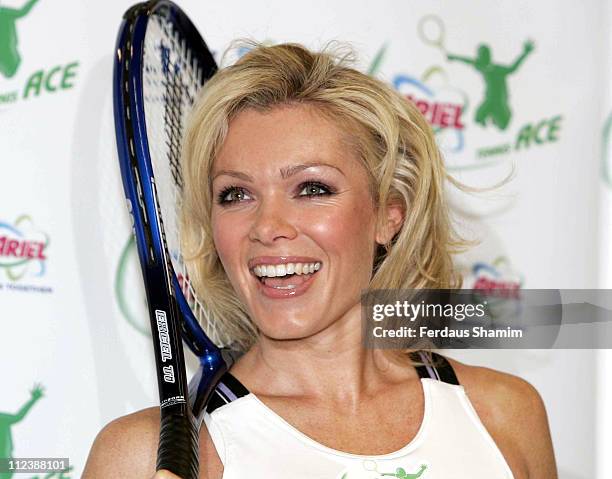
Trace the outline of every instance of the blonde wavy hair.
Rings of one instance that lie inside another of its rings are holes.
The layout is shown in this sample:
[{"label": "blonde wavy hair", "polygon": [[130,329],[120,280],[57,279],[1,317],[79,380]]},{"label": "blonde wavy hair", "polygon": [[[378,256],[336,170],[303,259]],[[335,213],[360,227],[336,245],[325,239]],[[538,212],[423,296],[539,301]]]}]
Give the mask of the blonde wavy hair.
[{"label": "blonde wavy hair", "polygon": [[208,331],[213,341],[245,351],[257,340],[257,330],[231,285],[215,249],[211,221],[212,194],[210,173],[215,159],[226,137],[230,123],[237,114],[246,109],[265,111],[283,105],[309,105],[335,120],[351,138],[357,153],[370,178],[370,185],[380,224],[384,222],[386,205],[399,201],[406,212],[402,228],[388,243],[379,247],[374,261],[370,289],[461,288],[461,277],[453,267],[452,254],[464,250],[467,243],[456,234],[451,224],[444,188],[445,179],[460,187],[447,173],[431,127],[413,104],[388,85],[349,66],[347,58],[326,51],[313,52],[300,45],[291,43],[272,46],[251,45],[252,49],[232,65],[220,70],[207,82],[195,104],[184,136],[182,161],[184,184],[181,228],[182,250],[195,291],[208,314]]}]

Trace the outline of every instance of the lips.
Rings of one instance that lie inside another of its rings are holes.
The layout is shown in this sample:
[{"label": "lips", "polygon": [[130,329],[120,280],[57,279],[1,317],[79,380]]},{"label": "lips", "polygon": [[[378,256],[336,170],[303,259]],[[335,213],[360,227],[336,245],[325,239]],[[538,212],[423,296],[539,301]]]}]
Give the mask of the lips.
[{"label": "lips", "polygon": [[[254,279],[257,288],[260,293],[269,298],[275,299],[294,298],[302,295],[307,292],[318,276],[318,273],[313,273],[299,277],[300,284],[292,284],[291,287],[281,286],[273,286],[269,283],[267,284],[254,277]],[[268,280],[279,280],[276,278],[271,278]],[[289,280],[281,280],[285,282]]]}]

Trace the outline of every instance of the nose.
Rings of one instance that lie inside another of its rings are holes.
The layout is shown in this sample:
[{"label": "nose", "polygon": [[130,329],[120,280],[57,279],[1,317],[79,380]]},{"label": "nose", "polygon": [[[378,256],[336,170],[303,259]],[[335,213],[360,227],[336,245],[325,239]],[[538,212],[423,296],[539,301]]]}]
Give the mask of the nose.
[{"label": "nose", "polygon": [[291,210],[286,201],[284,202],[279,198],[269,197],[259,203],[255,217],[249,233],[249,238],[253,241],[258,241],[269,246],[277,240],[282,238],[289,239],[294,239],[297,235],[296,223],[293,218]]}]

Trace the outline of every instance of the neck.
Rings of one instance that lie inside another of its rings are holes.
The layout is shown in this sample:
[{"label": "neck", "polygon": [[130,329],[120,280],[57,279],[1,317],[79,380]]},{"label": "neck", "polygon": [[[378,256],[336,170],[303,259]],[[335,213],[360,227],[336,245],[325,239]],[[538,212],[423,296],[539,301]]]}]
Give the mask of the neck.
[{"label": "neck", "polygon": [[413,373],[412,368],[406,368],[406,362],[402,367],[379,350],[367,349],[362,345],[360,304],[357,304],[340,319],[321,331],[309,337],[292,340],[278,340],[262,336],[251,350],[243,356],[232,370],[254,394],[261,395],[299,397],[321,401],[341,402],[345,404],[357,404],[365,396],[372,394],[389,381],[407,377]]}]

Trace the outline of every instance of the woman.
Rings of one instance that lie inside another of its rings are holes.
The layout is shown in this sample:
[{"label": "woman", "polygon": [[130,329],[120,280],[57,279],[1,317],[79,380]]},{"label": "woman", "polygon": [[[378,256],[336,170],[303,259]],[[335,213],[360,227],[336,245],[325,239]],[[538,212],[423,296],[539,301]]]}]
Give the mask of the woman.
[{"label": "woman", "polygon": [[[416,108],[386,85],[343,65],[328,54],[313,53],[296,44],[255,48],[234,65],[217,72],[198,100],[185,138],[184,252],[191,260],[190,273],[219,330],[218,338],[246,351],[224,379],[224,389],[212,398],[201,437],[201,477],[209,479],[246,477],[337,478],[524,478],[547,479],[557,477],[545,410],[539,395],[527,382],[509,375],[442,359],[414,368],[412,360],[429,361],[426,355],[393,354],[363,348],[361,338],[360,293],[366,288],[456,288],[461,284],[450,257],[461,243],[451,231],[443,190],[446,173],[431,130]],[[158,408],[151,408],[113,421],[100,432],[91,451],[84,477],[153,477],[159,424]],[[175,476],[160,471],[155,478]]]}]

